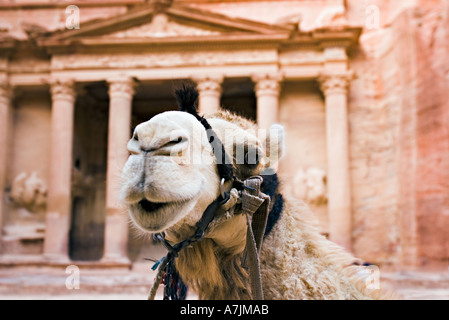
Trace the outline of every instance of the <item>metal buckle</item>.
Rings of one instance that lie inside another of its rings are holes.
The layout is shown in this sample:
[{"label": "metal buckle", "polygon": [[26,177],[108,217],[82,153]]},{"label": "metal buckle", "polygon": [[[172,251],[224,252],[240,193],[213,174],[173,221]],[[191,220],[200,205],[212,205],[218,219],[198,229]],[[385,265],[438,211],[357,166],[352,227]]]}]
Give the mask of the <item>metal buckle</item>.
[{"label": "metal buckle", "polygon": [[223,178],[221,179],[220,188],[220,192],[223,199],[227,198],[225,196],[225,192],[224,187],[225,179]]}]

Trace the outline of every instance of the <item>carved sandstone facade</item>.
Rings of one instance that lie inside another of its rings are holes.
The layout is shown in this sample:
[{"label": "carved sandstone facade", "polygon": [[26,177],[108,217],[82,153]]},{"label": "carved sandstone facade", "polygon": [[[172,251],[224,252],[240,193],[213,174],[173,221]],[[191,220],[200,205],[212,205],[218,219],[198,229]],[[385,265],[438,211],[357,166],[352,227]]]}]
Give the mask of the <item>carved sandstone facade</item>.
[{"label": "carved sandstone facade", "polygon": [[[121,169],[127,158],[126,145],[134,126],[158,113],[174,109],[173,85],[188,79],[198,85],[200,112],[209,113],[224,107],[253,118],[265,130],[276,122],[286,126],[286,155],[279,165],[285,191],[298,196],[309,203],[319,219],[321,232],[367,261],[402,269],[419,267],[426,264],[443,265],[449,258],[447,177],[449,157],[447,97],[448,15],[447,2],[429,5],[422,1],[398,1],[393,5],[383,0],[373,1],[383,15],[376,20],[366,9],[372,2],[354,0],[310,1],[297,0],[279,1],[165,1],[123,0],[110,3],[91,1],[78,5],[80,29],[67,27],[66,6],[56,2],[42,0],[32,4],[17,2],[0,5],[0,179],[0,264],[13,265],[25,261],[35,264],[67,264],[74,260],[88,260],[101,265],[129,266],[144,245],[130,237],[127,222],[117,198]],[[26,216],[23,209],[34,210],[19,199],[15,180],[21,173],[34,173],[46,188],[45,205],[40,205],[39,213]],[[18,23],[17,16],[27,17],[28,24]],[[430,90],[432,97],[427,97],[424,89]]]}]

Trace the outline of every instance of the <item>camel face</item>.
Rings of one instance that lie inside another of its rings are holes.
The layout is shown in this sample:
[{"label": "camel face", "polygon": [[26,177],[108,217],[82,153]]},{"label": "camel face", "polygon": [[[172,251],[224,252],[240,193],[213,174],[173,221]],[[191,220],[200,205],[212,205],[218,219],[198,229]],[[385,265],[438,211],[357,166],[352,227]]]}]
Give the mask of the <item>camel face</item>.
[{"label": "camel face", "polygon": [[[191,115],[186,113],[173,111],[160,114],[148,121],[137,126],[133,135],[128,144],[129,158],[124,168],[122,175],[121,198],[128,208],[131,219],[141,230],[149,232],[160,232],[182,220],[193,225],[198,220],[208,204],[214,200],[219,192],[219,179],[213,157],[212,149],[207,139],[204,127]],[[204,159],[191,157],[193,153],[202,155]]]},{"label": "camel face", "polygon": [[[220,192],[220,179],[218,173],[216,159],[222,157],[216,155],[209,142],[205,128],[195,117],[185,112],[169,111],[158,115],[136,127],[134,134],[128,144],[129,157],[122,174],[121,200],[126,204],[132,221],[144,232],[158,232],[194,226],[210,203],[216,199]],[[227,118],[227,113],[207,119],[214,131],[220,139],[234,168],[234,174],[241,180],[264,172],[274,162],[266,156],[267,151],[282,148],[283,130],[279,128],[264,135],[263,144],[254,125],[248,121],[243,123],[241,118]]]}]

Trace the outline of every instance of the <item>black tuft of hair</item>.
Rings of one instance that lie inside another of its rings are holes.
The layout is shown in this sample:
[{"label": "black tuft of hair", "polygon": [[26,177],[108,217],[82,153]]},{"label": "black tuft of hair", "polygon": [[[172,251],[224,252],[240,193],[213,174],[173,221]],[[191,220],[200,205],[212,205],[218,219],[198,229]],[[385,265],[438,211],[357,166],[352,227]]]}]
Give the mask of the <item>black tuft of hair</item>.
[{"label": "black tuft of hair", "polygon": [[272,207],[269,213],[266,227],[264,237],[267,237],[280,218],[284,207],[284,200],[282,194],[278,193],[280,183],[277,174],[273,173],[274,174],[269,174],[263,175],[262,173],[263,182],[261,186],[261,191],[269,196],[270,196],[272,203]]},{"label": "black tuft of hair", "polygon": [[263,181],[261,187],[261,191],[266,194],[272,198],[273,198],[278,190],[279,185],[280,183],[278,177],[276,173],[272,173],[274,174],[260,174],[263,179]]},{"label": "black tuft of hair", "polygon": [[268,216],[267,223],[264,235],[264,239],[265,238],[269,235],[273,228],[279,220],[283,211],[284,205],[284,200],[282,194],[276,194],[276,195],[272,201],[275,201],[274,202]]},{"label": "black tuft of hair", "polygon": [[175,95],[177,103],[179,110],[190,113],[198,118],[199,116],[197,112],[198,97],[199,95],[198,91],[194,84],[190,83],[183,83],[179,88],[175,89]]},{"label": "black tuft of hair", "polygon": [[175,89],[175,95],[179,110],[185,112],[192,114],[203,126],[206,130],[209,142],[213,149],[215,155],[221,154],[221,158],[217,158],[217,167],[220,177],[228,181],[234,178],[232,165],[230,160],[229,160],[222,143],[206,119],[199,115],[197,111],[197,107],[199,94],[195,85],[190,82],[184,82],[179,88]]}]

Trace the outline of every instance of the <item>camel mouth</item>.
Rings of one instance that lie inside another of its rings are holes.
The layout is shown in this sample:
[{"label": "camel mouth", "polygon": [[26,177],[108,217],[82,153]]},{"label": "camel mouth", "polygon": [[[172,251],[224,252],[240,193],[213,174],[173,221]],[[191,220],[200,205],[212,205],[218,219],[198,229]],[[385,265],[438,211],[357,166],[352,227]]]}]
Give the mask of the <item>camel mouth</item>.
[{"label": "camel mouth", "polygon": [[142,199],[138,204],[140,208],[141,209],[146,213],[152,213],[167,205],[167,203],[157,203],[149,201],[145,199]]},{"label": "camel mouth", "polygon": [[148,232],[152,233],[157,232],[161,232],[174,224],[173,221],[177,222],[183,217],[183,213],[187,211],[185,206],[190,202],[188,200],[167,202],[153,202],[145,198],[144,198],[139,201],[130,205],[128,211],[131,219],[138,228],[144,232]]}]

